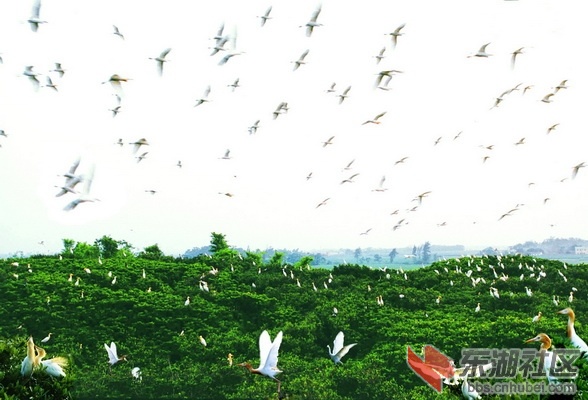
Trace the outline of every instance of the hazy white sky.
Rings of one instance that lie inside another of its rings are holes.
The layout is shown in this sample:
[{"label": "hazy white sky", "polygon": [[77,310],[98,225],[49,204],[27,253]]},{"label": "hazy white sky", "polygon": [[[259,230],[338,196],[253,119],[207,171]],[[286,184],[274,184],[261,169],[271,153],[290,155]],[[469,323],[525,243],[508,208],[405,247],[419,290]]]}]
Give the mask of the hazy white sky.
[{"label": "hazy white sky", "polygon": [[[0,253],[59,251],[63,238],[92,242],[103,235],[126,240],[141,249],[156,242],[167,255],[208,244],[211,231],[225,233],[230,244],[241,247],[318,249],[348,247],[402,247],[417,244],[462,244],[468,247],[500,246],[552,237],[585,237],[588,167],[571,180],[573,166],[588,161],[585,117],[588,62],[581,50],[586,33],[580,1],[492,0],[322,2],[317,28],[308,38],[303,27],[320,3],[313,1],[86,1],[42,0],[40,18],[46,21],[33,33],[28,23],[33,1],[2,1],[0,7],[0,127],[9,136],[0,138],[0,222]],[[79,156],[78,174],[95,171],[89,195],[101,201],[84,203],[69,212],[62,210],[76,195],[56,197],[65,173]],[[213,38],[223,23],[225,34],[235,37],[237,55],[222,66],[217,63],[230,49],[210,57]],[[109,110],[116,106],[115,89],[105,82],[113,73],[132,79],[122,85],[120,113],[114,118]],[[32,64],[43,86],[49,74],[59,91],[42,86],[37,92],[22,71]],[[377,72],[398,69],[387,90],[375,89]],[[172,49],[160,77],[153,58],[168,47]],[[271,115],[280,102],[288,102],[289,111],[274,120]],[[293,62],[308,48],[307,63],[293,72]],[[394,49],[389,32],[406,23]],[[487,42],[490,58],[469,57]],[[540,101],[564,79],[568,83],[545,103]],[[135,154],[129,143],[142,138],[150,142]],[[261,28],[259,16],[272,4],[271,19]],[[498,96],[520,83],[520,87],[492,109]],[[193,107],[210,84],[209,102]],[[350,85],[349,97],[340,105],[337,95]],[[385,111],[380,124],[361,124]],[[251,136],[246,129],[258,119],[261,127]],[[513,69],[510,53],[523,47]],[[53,63],[60,62],[66,71],[60,79]],[[114,36],[112,24],[118,26],[125,39]],[[384,59],[377,65],[375,56],[385,47]],[[413,198],[428,191],[420,206]],[[135,157],[147,150],[147,157],[138,164]],[[238,78],[240,87],[233,91],[228,85]],[[339,183],[357,173],[352,183]],[[383,191],[375,191],[384,175]],[[335,93],[325,92],[335,82]],[[221,159],[229,148],[231,159]],[[333,135],[332,145],[322,146]],[[354,159],[350,171],[343,168]],[[121,137],[125,146],[114,145]],[[548,134],[549,126],[560,124]]]}]

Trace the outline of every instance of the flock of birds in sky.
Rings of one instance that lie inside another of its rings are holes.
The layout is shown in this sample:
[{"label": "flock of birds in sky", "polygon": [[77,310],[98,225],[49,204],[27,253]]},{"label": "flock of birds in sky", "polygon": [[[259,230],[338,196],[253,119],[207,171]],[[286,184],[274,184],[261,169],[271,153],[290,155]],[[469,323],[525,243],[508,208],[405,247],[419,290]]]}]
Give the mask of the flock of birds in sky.
[{"label": "flock of birds in sky", "polygon": [[[386,209],[373,219],[365,221],[365,228],[354,233],[368,235],[381,230],[375,221],[386,219],[389,233],[407,226],[417,211],[437,197],[447,199],[448,193],[439,193],[439,185],[418,178],[412,179],[412,187],[422,185],[422,189],[407,193],[401,187],[411,173],[403,173],[403,166],[424,163],[420,170],[424,169],[427,161],[419,159],[419,154],[407,154],[396,156],[403,148],[401,140],[388,138],[385,146],[391,146],[386,159],[378,159],[380,153],[375,135],[389,135],[398,137],[398,133],[388,131],[405,110],[391,107],[397,102],[402,82],[412,72],[393,66],[399,63],[396,53],[411,35],[411,22],[395,23],[382,33],[382,48],[372,56],[373,72],[366,71],[364,76],[373,76],[371,102],[380,104],[380,109],[365,113],[353,128],[348,122],[356,113],[349,110],[353,106],[354,92],[366,94],[366,88],[352,82],[345,83],[324,81],[324,86],[310,95],[319,98],[333,95],[333,115],[339,115],[347,128],[367,137],[356,147],[357,157],[351,156],[344,165],[330,166],[337,148],[345,142],[352,143],[356,140],[346,133],[328,132],[320,133],[325,122],[319,109],[312,114],[298,102],[288,100],[288,93],[274,103],[275,108],[258,111],[249,124],[243,126],[240,136],[258,140],[275,141],[264,136],[271,131],[280,129],[277,121],[296,120],[293,124],[299,126],[299,118],[305,119],[309,130],[300,140],[307,141],[312,133],[315,148],[308,157],[303,156],[298,165],[288,162],[288,167],[296,171],[288,174],[288,179],[298,179],[313,188],[305,191],[303,201],[308,203],[306,214],[311,218],[313,210],[329,208],[331,204],[346,196],[351,199],[366,199],[358,190],[364,191],[367,180],[372,182],[370,191],[375,196],[385,197]],[[521,82],[502,90],[497,89],[495,97],[487,99],[488,108],[479,112],[480,118],[458,120],[455,132],[441,134],[426,145],[424,133],[422,147],[440,148],[444,146],[456,146],[466,136],[476,135],[475,129],[493,117],[489,114],[508,107],[514,96],[521,97],[515,103],[534,102],[545,107],[541,113],[549,114],[551,104],[566,96],[566,91],[574,86],[564,77],[553,77],[551,89],[537,89],[533,82]],[[274,24],[294,24],[300,28],[300,37],[306,36],[305,49],[291,58],[291,82],[301,82],[304,78],[319,79],[312,75],[315,61],[313,42],[317,36],[329,30],[329,23],[324,23],[325,13],[334,12],[320,6],[308,10],[308,19],[299,22],[284,20],[284,15],[277,13],[279,7],[270,6],[257,15],[258,29],[262,32],[271,30]],[[237,45],[237,28],[232,29],[221,22],[216,32],[210,32],[209,47],[194,50],[208,54],[217,66],[217,74],[226,79],[226,89],[235,97],[242,90],[248,90],[248,70],[242,70],[244,76],[238,77],[240,61],[252,56],[248,50]],[[93,160],[80,160],[79,154],[62,155],[72,167],[67,171],[56,171],[66,179],[54,185],[60,189],[54,196],[70,200],[63,204],[63,210],[72,212],[79,207],[98,207],[109,200],[93,192],[94,168],[100,173],[106,166],[92,164]],[[248,180],[253,178],[243,162],[255,163],[253,155],[248,161],[245,150],[236,144],[228,148],[218,148],[217,159],[227,163],[236,163],[232,170],[213,166],[227,175],[217,181],[226,188],[204,188],[230,199],[244,197]],[[151,132],[137,133],[133,137],[119,138],[111,147],[132,148],[132,154],[127,157],[140,165],[132,173],[141,174],[141,167],[147,163],[165,162],[181,171],[196,161],[184,159],[162,161],[153,157],[161,147],[162,138]],[[245,107],[252,110],[256,104],[245,104],[248,100],[230,100],[220,87],[207,84],[200,96],[196,91],[189,109],[199,117],[224,107]],[[58,60],[51,60],[54,67],[47,72],[39,72],[36,65],[24,65],[22,74],[30,81],[34,91],[52,91],[59,97],[61,86],[72,72]],[[149,83],[115,71],[109,72],[105,70],[103,84],[111,87],[115,104],[106,110],[112,115],[113,124],[126,113],[127,104],[125,90]],[[173,79],[179,79],[168,66],[174,63],[175,48],[171,46],[160,49],[153,49],[152,54],[144,54],[144,64],[153,63],[153,78],[168,82]],[[494,42],[488,42],[475,49],[464,49],[463,63],[469,63],[472,71],[492,57],[502,57],[492,53]],[[35,35],[43,35],[43,30],[53,22],[44,20],[41,1],[37,0],[27,21]],[[504,56],[504,64],[514,72],[528,52],[541,52],[540,48],[529,48],[514,43],[508,58]],[[515,199],[510,207],[495,211],[494,222],[522,213],[527,200]],[[571,160],[567,168],[559,170],[561,182],[574,179],[587,164],[579,160]],[[483,153],[479,159],[479,164],[491,164],[501,145],[478,143]],[[153,196],[171,189],[162,176],[153,180],[154,185],[139,190]],[[125,26],[112,24],[110,35],[126,47],[128,39]],[[566,121],[555,121],[545,126],[544,133],[551,138],[556,135]],[[531,147],[533,140],[530,133],[511,141],[514,148]],[[375,154],[370,162],[379,165],[380,174],[366,173],[361,170],[361,164],[367,164],[371,153]],[[555,201],[553,196],[538,193],[533,201],[547,206]],[[441,227],[452,225],[449,215],[440,215],[431,225]],[[529,191],[535,186],[548,185],[550,178],[528,182]],[[254,89],[261,94],[273,87],[269,78],[267,86]],[[377,204],[378,209],[382,203],[372,198],[365,201],[367,207]],[[4,140],[0,145],[10,139],[11,131],[0,130]],[[85,172],[79,172],[80,161],[89,163]],[[4,63],[10,62],[10,54],[4,54]],[[470,167],[463,164],[456,171],[464,171]],[[340,130],[340,124],[334,121],[334,130]],[[509,172],[505,171],[501,179],[508,179]],[[284,139],[283,145],[288,147],[288,139]],[[237,133],[222,133],[228,137]],[[252,13],[251,24],[257,17]],[[480,151],[472,147],[469,152]],[[350,187],[362,187],[355,191]],[[315,130],[312,125],[322,126]],[[414,52],[423,51],[415,47]],[[233,67],[226,73],[228,65]],[[222,125],[224,121],[214,121]],[[469,214],[473,217],[478,211]]]},{"label": "flock of birds in sky", "polygon": [[[473,287],[487,286],[492,301],[500,301],[501,294],[498,288],[502,282],[517,278],[505,274],[505,262],[516,265],[516,256],[497,256],[497,265],[492,265],[486,257],[466,256],[468,271],[463,271],[458,259],[444,261],[445,267],[433,270],[440,278],[446,280],[449,287],[453,287],[458,275],[463,275],[470,279]],[[282,371],[277,367],[279,350],[284,333],[280,331],[272,341],[268,332],[264,329],[259,338],[260,363],[256,369],[248,362],[243,362],[236,365],[246,368],[251,373],[266,376],[276,381],[278,393],[281,397],[281,381],[276,377]],[[68,360],[60,356],[45,361],[46,351],[35,345],[32,336],[27,342],[27,354],[22,362],[21,374],[29,378],[37,370],[56,377],[65,376],[65,369],[68,365]],[[576,333],[574,325],[576,317],[571,305],[574,301],[574,293],[579,290],[572,285],[568,298],[560,304],[560,296],[553,294],[553,305],[557,308],[565,307],[556,313],[568,317],[566,334],[572,345],[580,350],[583,357],[588,357],[588,344]],[[458,368],[452,368],[450,372],[433,371],[441,375],[445,384],[454,386],[459,384],[466,399],[481,399],[468,384],[467,378],[480,377],[478,368],[471,369],[465,364]],[[549,278],[543,265],[518,262],[518,269],[521,273],[518,280],[536,283]],[[345,344],[345,337],[342,331],[336,335],[332,347],[327,345],[327,353],[335,365],[342,364],[342,360],[357,343]],[[302,284],[288,265],[281,268],[285,279],[289,279],[303,290],[320,291],[314,282]],[[551,339],[546,333],[541,333],[525,342],[540,342],[540,350],[545,351],[545,360],[552,360]],[[117,345],[112,341],[110,345],[104,344],[108,359],[109,368],[122,361],[127,361],[127,355],[118,356]],[[208,283],[205,279],[207,275],[216,276],[219,272],[219,268],[211,266],[211,270],[201,276],[199,282],[200,293],[212,293]],[[401,276],[406,282],[411,276],[401,269],[391,270],[381,267],[382,279],[389,280],[391,271]],[[547,361],[544,366],[547,379],[552,383],[557,381],[556,377],[552,376],[553,370]],[[330,271],[325,277],[324,290],[329,290],[329,286],[336,278]],[[134,367],[130,372],[136,380],[143,380],[140,367]],[[488,283],[485,278],[476,274],[491,271],[495,278]],[[385,306],[382,294],[375,296],[377,307]],[[559,269],[556,278],[568,282],[565,272]],[[533,325],[537,324],[543,316],[540,312],[530,320]],[[233,366],[233,353],[228,353],[227,359],[229,368]],[[80,277],[73,284],[73,274],[66,280],[76,286],[80,286]],[[405,293],[399,293],[396,302],[406,301]],[[530,287],[525,287],[525,294],[531,298],[534,294]],[[472,312],[477,313],[483,312],[480,301]],[[203,336],[199,334],[198,339],[205,348],[208,344]],[[435,300],[436,307],[442,306],[442,296],[438,296]],[[50,333],[40,342],[47,345],[52,337]],[[334,306],[332,315],[335,319],[339,314],[338,308]],[[495,366],[491,363],[482,367],[486,372]],[[190,306],[190,296],[182,304],[186,307]],[[97,272],[85,267],[84,272],[89,274]],[[252,281],[251,289],[256,291],[256,285]],[[143,268],[141,275],[146,279],[146,272]],[[113,277],[110,270],[107,275],[109,280]],[[110,284],[116,285],[116,275]],[[20,263],[14,262],[11,266],[18,267]],[[103,266],[102,259],[98,259],[99,266]],[[512,296],[512,291],[501,295]],[[371,293],[372,289],[369,284],[366,289]],[[28,271],[32,274],[32,267],[28,265]],[[178,334],[184,337],[184,329]],[[258,274],[263,273],[263,269],[259,268]],[[567,266],[564,262],[563,270],[567,270]],[[147,293],[153,292],[149,286]],[[81,298],[85,297],[82,289]]]}]

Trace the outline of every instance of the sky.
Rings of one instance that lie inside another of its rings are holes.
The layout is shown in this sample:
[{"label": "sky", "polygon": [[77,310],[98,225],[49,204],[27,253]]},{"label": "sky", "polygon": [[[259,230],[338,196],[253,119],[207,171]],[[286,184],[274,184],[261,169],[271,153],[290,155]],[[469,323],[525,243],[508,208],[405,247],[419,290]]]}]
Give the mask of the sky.
[{"label": "sky", "polygon": [[[33,32],[28,22],[34,1],[2,1],[0,9],[0,127],[7,135],[0,137],[0,254],[60,252],[64,238],[90,243],[104,235],[131,243],[138,251],[154,243],[171,256],[210,242],[211,231],[224,234],[230,245],[249,249],[284,248],[308,251],[345,248],[398,248],[429,242],[434,245],[463,245],[467,248],[501,247],[553,237],[585,237],[588,169],[580,168],[573,178],[573,166],[588,162],[585,113],[588,61],[580,49],[586,36],[579,1],[531,0],[366,1],[362,2],[319,1],[105,1],[42,0],[38,30]],[[70,168],[79,159],[75,173],[83,178],[73,193],[57,196]],[[228,39],[222,51],[211,55],[220,26]],[[397,70],[387,85],[376,86],[379,71]],[[309,37],[304,26],[318,8],[317,26]],[[161,76],[153,58],[169,47]],[[23,71],[32,65],[41,84],[37,89]],[[129,80],[118,87],[107,82],[114,73]],[[80,197],[93,200],[66,211],[65,206]],[[308,49],[304,64],[294,71],[294,62]],[[395,47],[389,34],[403,24]],[[488,57],[472,56],[487,42]],[[282,101],[288,109],[273,119],[273,113]],[[260,18],[271,5],[270,18],[262,28]],[[132,144],[143,137],[149,143],[135,151]],[[54,70],[57,61],[66,72],[61,78]],[[347,98],[340,103],[338,95],[350,86]],[[218,62],[228,53],[236,54],[223,65]],[[210,85],[207,101],[195,107]],[[523,47],[512,66],[512,52]],[[45,87],[48,75],[57,88]],[[117,103],[120,96],[120,113],[112,115]],[[247,130],[259,119],[256,133]],[[363,123],[385,113],[376,123]],[[125,39],[113,33],[115,24]],[[376,57],[385,47],[383,60]],[[229,86],[239,78],[239,87]]]}]

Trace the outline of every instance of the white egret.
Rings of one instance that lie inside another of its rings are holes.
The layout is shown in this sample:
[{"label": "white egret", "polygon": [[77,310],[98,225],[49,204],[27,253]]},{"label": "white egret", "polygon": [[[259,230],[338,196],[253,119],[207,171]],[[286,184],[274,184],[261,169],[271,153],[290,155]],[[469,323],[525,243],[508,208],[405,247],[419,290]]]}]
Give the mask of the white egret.
[{"label": "white egret", "polygon": [[538,312],[538,314],[532,318],[532,322],[534,323],[538,322],[541,318],[542,314],[541,312]]},{"label": "white egret", "polygon": [[33,371],[33,366],[35,359],[35,347],[32,335],[30,336],[27,342],[27,356],[23,360],[21,366],[21,375],[26,376],[31,375]]},{"label": "white egret", "polygon": [[107,344],[103,344],[108,354],[109,360],[108,362],[110,366],[110,368],[114,365],[120,361],[127,361],[125,355],[122,355],[120,358],[117,353],[117,348],[115,343],[111,341],[110,348]]},{"label": "white egret", "polygon": [[583,355],[585,358],[588,354],[588,346],[584,340],[575,332],[574,324],[575,320],[575,315],[574,311],[570,308],[566,308],[557,312],[557,313],[560,314],[568,315],[567,331],[567,335],[572,344],[577,348],[578,348],[584,353]]},{"label": "white egret", "polygon": [[43,343],[45,343],[49,341],[51,337],[51,333],[52,335],[51,331],[48,335],[49,336],[47,336],[40,341]]},{"label": "white egret", "polygon": [[132,376],[136,379],[140,381],[142,381],[142,374],[139,367],[134,367],[131,371]]},{"label": "white egret", "polygon": [[206,341],[203,337],[203,336],[200,335],[199,338],[200,343],[205,347],[207,346],[207,342]]},{"label": "white egret", "polygon": [[276,375],[282,372],[277,366],[279,348],[281,344],[283,334],[281,330],[272,343],[269,333],[265,329],[261,334],[259,340],[260,364],[258,368],[254,369],[249,362],[244,362],[237,365],[244,367],[254,374],[258,374],[269,377],[278,383],[277,391],[279,396],[281,385],[281,381],[276,378]]},{"label": "white egret", "polygon": [[543,368],[547,378],[550,383],[557,382],[557,379],[550,374],[550,370],[552,369],[553,357],[553,352],[549,351],[551,347],[551,340],[549,336],[544,333],[539,333],[536,337],[526,340],[525,343],[536,342],[541,342],[540,352],[544,352],[543,364]]},{"label": "white egret", "polygon": [[67,367],[68,363],[67,359],[63,357],[55,357],[51,359],[46,360],[42,360],[46,355],[46,351],[42,348],[35,346],[37,353],[34,363],[35,367],[41,366],[42,370],[46,373],[54,377],[58,377],[61,376],[65,377],[66,375],[63,368]]},{"label": "white egret", "polygon": [[341,360],[349,351],[353,347],[358,343],[348,344],[350,345],[344,345],[344,334],[341,330],[334,339],[332,351],[330,347],[331,346],[327,345],[328,350],[331,358],[336,365],[342,363]]}]

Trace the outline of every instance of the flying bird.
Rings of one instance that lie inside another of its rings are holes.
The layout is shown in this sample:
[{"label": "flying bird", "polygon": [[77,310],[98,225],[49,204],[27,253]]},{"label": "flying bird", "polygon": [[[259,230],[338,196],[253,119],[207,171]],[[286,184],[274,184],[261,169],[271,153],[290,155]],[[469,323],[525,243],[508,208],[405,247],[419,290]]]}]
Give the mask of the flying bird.
[{"label": "flying bird", "polygon": [[567,84],[567,80],[562,80],[554,89],[554,93],[556,93],[561,89],[566,89],[568,88]]},{"label": "flying bird", "polygon": [[306,27],[306,36],[309,37],[311,36],[315,27],[318,27],[323,25],[317,22],[318,17],[321,11],[321,7],[319,6],[313,13],[309,21],[304,25],[300,26],[301,27]]},{"label": "flying bird", "polygon": [[113,34],[119,37],[124,40],[124,35],[120,32],[119,28],[115,25],[113,25]]},{"label": "flying bird", "polygon": [[521,54],[523,54],[523,51],[524,47],[519,48],[511,53],[511,69],[514,69],[516,60],[516,57]]},{"label": "flying bird", "polygon": [[386,179],[385,175],[384,177],[383,175],[381,179],[380,179],[378,187],[374,189],[372,189],[372,191],[379,192],[384,192],[388,189],[383,187],[383,186]]},{"label": "flying bird", "polygon": [[113,88],[117,89],[121,89],[121,83],[123,82],[127,82],[132,79],[121,77],[121,76],[117,74],[113,74],[107,81],[102,82],[102,84],[104,84],[110,82]]},{"label": "flying bird", "polygon": [[[149,145],[147,139],[143,138],[140,139],[134,142],[128,143],[133,145],[133,153],[136,154],[137,152],[141,147],[141,146],[148,145]],[[121,144],[122,146],[122,143],[118,143]]]},{"label": "flying bird", "polygon": [[334,339],[332,351],[329,345],[327,345],[329,355],[335,364],[342,364],[341,360],[349,351],[353,347],[358,343],[349,344],[344,346],[344,334],[341,330]]},{"label": "flying bird", "polygon": [[43,86],[46,87],[51,88],[56,91],[58,91],[57,86],[57,85],[53,83],[51,78],[48,76],[46,76],[46,84]]},{"label": "flying bird", "polygon": [[39,25],[40,24],[48,22],[40,19],[40,14],[41,2],[40,0],[36,0],[33,6],[32,12],[31,15],[27,21],[30,25],[31,29],[33,32],[37,32]]},{"label": "flying bird", "polygon": [[334,143],[332,142],[335,137],[336,136],[331,136],[327,141],[323,142],[322,141],[323,147],[328,147],[326,146],[330,145]]},{"label": "flying bird", "polygon": [[269,16],[272,10],[272,6],[269,6],[265,12],[262,16],[259,16],[257,17],[261,19],[261,26],[263,27],[267,21],[268,20],[272,18],[272,17]]},{"label": "flying bird", "polygon": [[327,201],[331,199],[329,198],[327,198],[325,199],[316,206],[315,208],[318,208],[327,204]]},{"label": "flying bird", "polygon": [[147,159],[147,154],[150,152],[143,152],[142,154],[136,157],[137,161],[137,163],[138,163],[145,159],[146,157]]},{"label": "flying bird", "polygon": [[172,49],[171,48],[167,48],[161,52],[159,56],[155,57],[150,57],[149,59],[156,61],[159,75],[161,76],[163,72],[163,66],[165,62],[169,61],[170,60],[166,60],[166,57]]},{"label": "flying bird", "polygon": [[476,53],[472,55],[468,56],[469,57],[477,57],[486,58],[492,55],[490,53],[489,55],[486,51],[487,46],[491,43],[487,43],[483,45],[482,45]]},{"label": "flying bird", "polygon": [[388,35],[390,35],[392,39],[392,48],[395,48],[397,44],[398,37],[403,35],[404,34],[400,32],[405,26],[405,24],[403,24],[398,27],[392,32],[387,34]]},{"label": "flying bird", "polygon": [[26,76],[33,85],[34,89],[37,90],[39,89],[40,83],[38,79],[37,78],[40,74],[37,73],[33,71],[34,66],[26,66],[23,75]]},{"label": "flying bird", "polygon": [[540,100],[545,103],[550,103],[554,101],[550,98],[554,95],[554,93],[550,93],[546,95]]},{"label": "flying bird", "polygon": [[352,183],[354,182],[353,180],[357,175],[358,177],[359,173],[355,173],[348,178],[341,181],[340,184],[348,183]]},{"label": "flying bird", "polygon": [[229,88],[230,86],[233,92],[234,92],[236,88],[240,87],[239,82],[239,78],[237,78],[234,82],[228,85]]},{"label": "flying bird", "polygon": [[249,134],[255,134],[257,131],[259,127],[260,120],[257,120],[252,126],[248,127],[248,130]]},{"label": "flying bird", "polygon": [[559,123],[558,123],[551,125],[547,130],[547,134],[551,133],[554,130],[559,126]]},{"label": "flying bird", "polygon": [[580,168],[586,167],[584,162],[582,162],[573,167],[572,174],[572,178],[573,180],[576,176]]},{"label": "flying bird", "polygon": [[208,97],[211,91],[211,89],[210,85],[208,85],[205,90],[202,98],[196,100],[196,104],[193,106],[196,107],[206,102],[207,102],[211,101],[208,98]]},{"label": "flying bird", "polygon": [[338,95],[339,99],[339,104],[343,104],[342,103],[348,96],[348,94],[351,88],[351,86],[348,86],[342,93]]},{"label": "flying bird", "polygon": [[377,115],[372,119],[367,120],[361,124],[364,125],[365,125],[369,123],[375,124],[379,124],[381,123],[379,120],[380,118],[384,116],[387,112],[386,111]]},{"label": "flying bird", "polygon": [[91,186],[93,181],[94,173],[94,167],[92,166],[88,174],[83,175],[84,186],[83,190],[80,194],[80,196],[69,203],[64,207],[64,211],[70,211],[76,208],[79,204],[87,202],[95,202],[100,200],[89,195]]},{"label": "flying bird", "polygon": [[110,348],[107,344],[103,344],[107,352],[109,358],[108,362],[110,368],[117,363],[121,361],[127,361],[126,356],[126,355],[119,357],[117,353],[117,347],[115,343],[111,341]]},{"label": "flying bird", "polygon": [[60,78],[65,74],[65,71],[62,66],[61,63],[57,62],[55,62],[55,69],[52,70],[52,72],[56,72],[58,73]]},{"label": "flying bird", "polygon": [[286,102],[281,102],[273,113],[273,119],[277,119],[277,118],[279,115],[287,113],[288,109],[288,103]]},{"label": "flying bird", "polygon": [[281,381],[276,378],[276,375],[282,372],[277,366],[279,348],[281,344],[283,335],[282,330],[277,334],[273,342],[272,342],[268,332],[264,330],[259,337],[259,341],[260,363],[258,368],[254,369],[249,362],[244,362],[237,365],[244,367],[252,373],[266,376],[276,381],[278,385],[277,388],[278,395],[280,395],[281,387]]},{"label": "flying bird", "polygon": [[386,50],[386,47],[383,47],[380,51],[378,55],[374,56],[375,59],[376,57],[376,62],[378,65],[381,61],[381,60],[385,58],[384,54]]},{"label": "flying bird", "polygon": [[301,65],[306,64],[305,57],[308,55],[309,51],[308,49],[304,51],[296,61],[292,61],[294,64],[293,70],[296,71]]},{"label": "flying bird", "polygon": [[402,71],[396,70],[392,69],[394,70],[383,70],[376,74],[377,76],[375,87],[377,88],[380,87],[381,83],[385,76],[387,79],[384,85],[386,88],[389,83],[394,75],[399,73],[403,73]]}]

